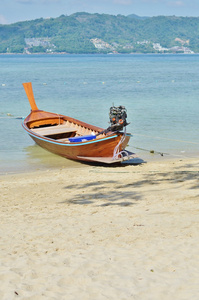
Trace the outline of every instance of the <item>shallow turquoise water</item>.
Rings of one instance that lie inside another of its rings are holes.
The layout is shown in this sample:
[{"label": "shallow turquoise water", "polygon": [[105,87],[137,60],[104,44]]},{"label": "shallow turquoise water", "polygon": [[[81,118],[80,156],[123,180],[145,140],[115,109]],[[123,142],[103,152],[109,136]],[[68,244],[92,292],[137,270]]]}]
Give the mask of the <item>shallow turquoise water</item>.
[{"label": "shallow turquoise water", "polygon": [[77,164],[51,154],[39,148],[22,129],[21,124],[22,120],[16,117],[26,117],[30,110],[29,104],[22,86],[22,82],[32,81],[35,96],[38,107],[45,110],[64,114],[104,128],[109,127],[108,118],[109,109],[112,104],[123,105],[127,108],[128,120],[130,124],[126,129],[134,135],[130,142],[128,149],[149,160],[158,157],[154,155],[148,155],[150,150],[166,153],[168,157],[186,156],[191,157],[198,156],[199,140],[198,118],[199,112],[199,55],[35,55],[31,56],[21,55],[1,55],[0,60],[0,125],[2,129],[0,133],[0,172],[16,172],[16,171],[58,167],[76,166]]}]

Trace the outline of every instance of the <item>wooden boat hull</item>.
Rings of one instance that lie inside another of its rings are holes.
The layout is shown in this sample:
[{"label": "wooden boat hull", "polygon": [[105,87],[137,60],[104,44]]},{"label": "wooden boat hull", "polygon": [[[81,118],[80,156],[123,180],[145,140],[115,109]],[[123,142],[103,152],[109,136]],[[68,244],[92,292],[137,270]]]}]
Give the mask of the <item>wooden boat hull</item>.
[{"label": "wooden boat hull", "polygon": [[[111,134],[110,136],[97,140],[93,140],[85,142],[77,143],[66,144],[60,141],[57,141],[49,138],[45,138],[41,136],[37,135],[26,127],[23,122],[24,128],[32,139],[41,147],[53,153],[66,158],[74,160],[86,161],[86,157],[106,157],[113,158],[114,150],[120,141],[123,134]],[[124,150],[128,143],[131,136],[127,134],[124,141],[119,149],[120,151]]]},{"label": "wooden boat hull", "polygon": [[[22,125],[31,138],[41,147],[55,154],[69,159],[83,161],[94,161],[108,163],[112,163],[121,162],[124,158],[127,159],[132,158],[133,154],[127,151],[120,153],[124,150],[128,143],[131,135],[120,132],[104,132],[103,128],[97,127],[66,116],[39,110],[36,105],[32,91],[32,87],[30,83],[23,84],[27,94],[32,110],[31,112],[24,121]],[[73,137],[79,138],[87,137],[93,133],[94,137],[90,136],[91,140],[87,140],[83,139],[82,141],[74,142],[70,142],[75,138],[70,138]]]}]

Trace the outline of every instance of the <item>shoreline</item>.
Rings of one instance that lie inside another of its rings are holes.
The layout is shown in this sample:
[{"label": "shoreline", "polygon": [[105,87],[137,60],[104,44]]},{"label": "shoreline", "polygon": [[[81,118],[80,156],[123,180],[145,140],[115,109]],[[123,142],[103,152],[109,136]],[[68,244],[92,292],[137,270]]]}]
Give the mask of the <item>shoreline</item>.
[{"label": "shoreline", "polygon": [[144,164],[121,167],[108,167],[90,166],[76,168],[39,171],[28,173],[1,176],[1,229],[0,254],[2,259],[1,268],[1,299],[14,299],[18,297],[29,299],[78,299],[80,294],[85,300],[96,299],[102,300],[109,299],[161,299],[166,300],[174,298],[178,300],[187,299],[197,299],[199,290],[198,283],[199,256],[198,249],[199,238],[198,233],[199,228],[198,215],[199,183],[199,158],[156,162],[149,162]]},{"label": "shoreline", "polygon": [[[38,171],[52,171],[56,171],[64,169],[69,169],[86,168],[90,166],[97,167],[111,168],[113,166],[104,164],[98,165],[97,163],[89,164],[78,161],[75,161],[64,158],[45,151],[45,153],[41,153],[41,155],[37,157],[36,161],[25,165],[19,169],[17,165],[13,168],[9,169],[7,166],[2,168],[0,171],[0,178],[3,176],[10,175],[25,174],[34,173]],[[127,161],[121,164],[116,165],[113,167],[119,168],[123,166],[127,167],[127,165],[132,166],[145,163],[148,164],[156,162],[157,163],[163,163],[167,162],[169,163],[174,161],[183,160],[198,160],[199,158],[198,153],[192,153],[192,155],[187,156],[184,154],[169,154],[163,153],[163,155],[159,152],[156,151],[152,152],[146,149],[144,154],[138,154],[137,158],[129,162]],[[23,160],[20,164],[21,165],[23,164]],[[40,162],[37,162],[39,158]],[[13,165],[13,161],[11,165]]]}]

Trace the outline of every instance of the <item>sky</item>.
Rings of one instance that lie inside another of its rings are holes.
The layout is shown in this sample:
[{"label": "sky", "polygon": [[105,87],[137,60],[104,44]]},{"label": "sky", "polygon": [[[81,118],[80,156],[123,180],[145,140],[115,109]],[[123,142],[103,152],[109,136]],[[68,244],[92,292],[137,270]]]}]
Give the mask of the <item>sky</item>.
[{"label": "sky", "polygon": [[199,17],[199,0],[0,0],[0,24],[9,24],[21,21],[32,20],[40,18],[55,18],[61,15],[70,15],[77,12],[100,13],[115,15],[119,14],[124,15],[135,14],[139,16],[149,16],[149,17],[162,15],[167,16],[173,15],[178,16]]}]

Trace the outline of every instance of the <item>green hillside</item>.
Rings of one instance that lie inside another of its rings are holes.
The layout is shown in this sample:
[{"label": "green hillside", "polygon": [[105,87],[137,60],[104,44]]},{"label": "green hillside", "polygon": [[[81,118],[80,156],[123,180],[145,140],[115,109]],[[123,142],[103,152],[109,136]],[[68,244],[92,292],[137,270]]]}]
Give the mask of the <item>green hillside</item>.
[{"label": "green hillside", "polygon": [[82,53],[162,53],[186,53],[199,52],[199,18],[189,17],[162,16],[156,17],[145,17],[141,18],[135,15],[124,16],[120,15],[115,16],[111,15],[101,14],[76,13],[69,16],[63,15],[57,18],[43,19],[21,22],[9,25],[0,25],[0,53]]}]

